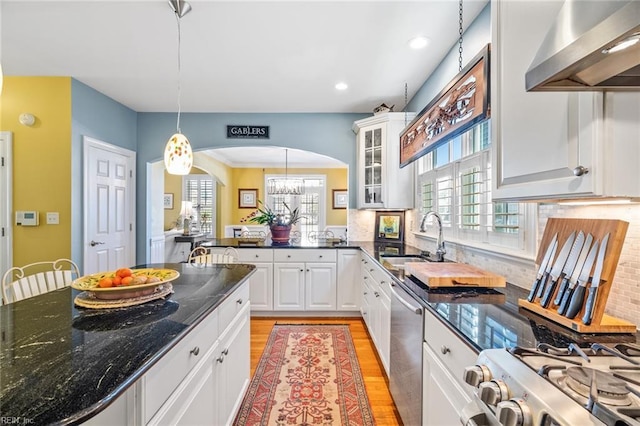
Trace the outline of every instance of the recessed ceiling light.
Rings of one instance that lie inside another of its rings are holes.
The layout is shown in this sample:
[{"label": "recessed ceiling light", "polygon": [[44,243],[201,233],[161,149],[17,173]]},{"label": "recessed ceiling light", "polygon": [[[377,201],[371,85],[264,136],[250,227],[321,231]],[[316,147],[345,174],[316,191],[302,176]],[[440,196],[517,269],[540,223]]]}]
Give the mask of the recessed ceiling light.
[{"label": "recessed ceiling light", "polygon": [[349,87],[348,86],[347,84],[343,82],[340,82],[335,85],[335,89],[340,90],[345,90]]},{"label": "recessed ceiling light", "polygon": [[413,49],[420,49],[426,47],[429,43],[430,40],[426,37],[422,36],[418,36],[413,38],[408,42],[409,46]]}]

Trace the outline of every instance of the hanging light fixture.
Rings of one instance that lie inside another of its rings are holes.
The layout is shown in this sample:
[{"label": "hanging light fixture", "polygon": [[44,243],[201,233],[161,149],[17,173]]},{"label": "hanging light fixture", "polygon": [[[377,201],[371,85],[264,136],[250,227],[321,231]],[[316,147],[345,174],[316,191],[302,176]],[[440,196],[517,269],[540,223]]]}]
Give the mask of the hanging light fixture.
[{"label": "hanging light fixture", "polygon": [[191,9],[190,4],[183,0],[169,0],[169,3],[175,14],[177,23],[178,37],[178,56],[177,60],[178,68],[178,107],[176,133],[170,137],[166,145],[164,155],[164,162],[168,173],[176,175],[185,175],[189,174],[193,163],[193,153],[189,142],[185,135],[182,134],[180,127],[181,103],[180,104],[181,92],[180,78],[181,70],[181,38],[180,21]]},{"label": "hanging light fixture", "polygon": [[288,179],[288,149],[285,149],[285,179],[277,178],[269,178],[267,184],[267,191],[269,195],[301,195],[304,191],[304,183],[302,179]]}]

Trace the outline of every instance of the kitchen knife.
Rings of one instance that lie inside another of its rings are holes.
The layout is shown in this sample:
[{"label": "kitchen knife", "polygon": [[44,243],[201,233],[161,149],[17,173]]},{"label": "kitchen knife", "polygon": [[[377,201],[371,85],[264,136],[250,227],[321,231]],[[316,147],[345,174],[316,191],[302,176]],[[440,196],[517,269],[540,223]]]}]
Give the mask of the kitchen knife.
[{"label": "kitchen knife", "polygon": [[[576,240],[575,230],[566,240],[560,253],[555,261],[552,269],[549,275],[549,279],[546,281],[551,281],[546,286],[541,301],[541,305],[545,308],[547,308],[550,302],[561,275],[563,269],[575,240]],[[581,231],[580,235],[584,238],[584,235]],[[583,244],[581,240],[579,244]]]},{"label": "kitchen knife", "polygon": [[557,232],[549,244],[546,252],[541,263],[535,280],[531,289],[531,291],[527,299],[529,302],[533,302],[535,298],[541,283],[545,282],[547,276],[551,269],[552,261],[554,257],[556,251],[557,245]]},{"label": "kitchen knife", "polygon": [[563,278],[559,287],[554,303],[556,305],[561,305],[562,297],[565,293],[570,281],[570,277],[575,270],[577,270],[575,275],[576,280],[583,263],[587,255],[593,239],[592,235],[588,234],[582,245],[577,244],[583,231],[581,231],[573,246],[568,259],[563,269]]},{"label": "kitchen knife", "polygon": [[[581,271],[588,254],[591,247],[591,241],[593,241],[593,235],[588,234],[580,251],[580,255],[571,266],[571,270],[566,273],[565,275],[555,300],[552,302],[559,306],[558,313],[562,314],[567,308],[568,303]],[[567,271],[567,265],[570,265],[568,260],[562,272]],[[570,255],[568,259],[572,259]]]},{"label": "kitchen knife", "polygon": [[598,288],[600,284],[602,270],[603,270],[604,259],[608,243],[609,233],[604,238],[600,247],[593,277],[592,278],[587,298],[585,312],[582,320],[585,325],[590,325],[593,317],[593,312],[598,292]]},{"label": "kitchen knife", "polygon": [[577,281],[577,285],[574,290],[566,312],[564,314],[567,318],[572,319],[578,314],[583,305],[586,286],[589,280],[590,274],[597,254],[599,242],[596,240],[588,255],[579,277]]}]

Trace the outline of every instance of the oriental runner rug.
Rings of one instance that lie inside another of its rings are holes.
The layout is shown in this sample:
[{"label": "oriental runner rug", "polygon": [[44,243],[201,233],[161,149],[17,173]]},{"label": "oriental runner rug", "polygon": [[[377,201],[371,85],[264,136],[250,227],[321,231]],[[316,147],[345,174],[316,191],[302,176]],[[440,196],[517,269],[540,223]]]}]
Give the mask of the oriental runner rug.
[{"label": "oriental runner rug", "polygon": [[272,331],[234,424],[243,426],[290,425],[347,425],[358,426],[375,424],[348,325],[275,325]]}]

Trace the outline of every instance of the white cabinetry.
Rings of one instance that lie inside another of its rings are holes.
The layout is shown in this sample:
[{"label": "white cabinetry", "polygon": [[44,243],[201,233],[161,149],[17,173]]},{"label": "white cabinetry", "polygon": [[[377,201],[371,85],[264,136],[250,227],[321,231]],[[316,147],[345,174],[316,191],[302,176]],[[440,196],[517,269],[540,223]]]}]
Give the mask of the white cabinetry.
[{"label": "white cabinetry", "polygon": [[255,249],[245,248],[238,249],[239,255],[239,263],[246,263],[256,265],[256,272],[251,276],[249,280],[251,299],[251,311],[273,311],[273,249]]},{"label": "white cabinetry", "polygon": [[134,388],[140,395],[138,400],[141,423],[154,425],[207,424],[229,424],[235,415],[249,383],[250,365],[250,350],[249,319],[250,309],[248,284],[246,282],[232,294],[211,314],[144,375]]},{"label": "white cabinetry", "polygon": [[462,408],[471,401],[472,391],[462,382],[462,374],[466,366],[475,364],[477,354],[463,342],[438,319],[425,309],[425,319],[423,353],[423,426],[459,425]]},{"label": "white cabinetry", "polygon": [[336,251],[338,256],[337,263],[337,310],[344,311],[357,311],[361,306],[360,261],[361,257],[360,250],[352,249],[341,249]]},{"label": "white cabinetry", "polygon": [[274,251],[274,310],[320,310],[325,311],[336,310],[336,288],[337,284],[336,271],[336,249],[279,249]]},{"label": "white cabinetry", "polygon": [[[493,189],[492,196],[494,200],[521,200],[640,195],[640,181],[628,179],[628,170],[633,170],[639,158],[640,146],[637,142],[640,111],[640,95],[593,92],[525,92],[524,76],[562,4],[562,0],[545,2],[529,1],[504,1],[492,3],[491,108],[493,151]],[[574,176],[574,169],[580,166],[587,168],[589,173]],[[617,113],[611,117],[609,112],[614,103],[620,104]],[[631,113],[636,121],[626,122],[624,116]]]},{"label": "white cabinetry", "polygon": [[400,169],[399,164],[399,134],[414,117],[414,113],[382,113],[369,118],[356,121],[353,126],[353,131],[357,133],[358,173],[358,208],[413,208],[414,180],[412,164]]},{"label": "white cabinetry", "polygon": [[391,305],[389,282],[390,278],[386,272],[374,261],[369,257],[363,254],[361,272],[362,281],[363,304],[362,313],[370,335],[374,343],[387,375],[389,372],[390,338],[390,303]]}]

